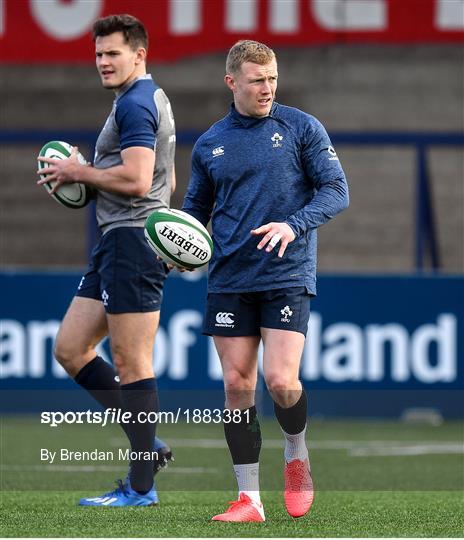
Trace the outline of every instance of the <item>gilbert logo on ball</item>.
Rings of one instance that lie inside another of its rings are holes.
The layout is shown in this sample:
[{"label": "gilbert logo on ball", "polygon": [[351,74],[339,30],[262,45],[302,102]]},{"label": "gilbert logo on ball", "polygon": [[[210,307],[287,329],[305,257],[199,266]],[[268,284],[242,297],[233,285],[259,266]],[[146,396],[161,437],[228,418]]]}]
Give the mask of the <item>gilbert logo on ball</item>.
[{"label": "gilbert logo on ball", "polygon": [[[50,181],[43,184],[47,192],[58,202],[66,207],[76,209],[81,208],[87,205],[93,197],[93,190],[84,184],[79,182],[62,185],[53,195],[51,192],[55,183],[54,181]],[[62,141],[50,141],[41,148],[39,155],[43,157],[59,159],[66,159],[70,157],[72,150],[72,145]],[[86,161],[82,154],[78,153],[78,159],[80,163],[85,165]],[[47,164],[40,161],[38,163],[39,170],[47,168]],[[45,179],[47,175],[40,175],[41,179]]]},{"label": "gilbert logo on ball", "polygon": [[168,263],[190,269],[198,268],[208,263],[212,256],[213,246],[212,240],[206,228],[196,219],[185,212],[173,209],[161,209],[153,212],[147,219],[145,225],[145,236],[148,243],[158,256]]}]

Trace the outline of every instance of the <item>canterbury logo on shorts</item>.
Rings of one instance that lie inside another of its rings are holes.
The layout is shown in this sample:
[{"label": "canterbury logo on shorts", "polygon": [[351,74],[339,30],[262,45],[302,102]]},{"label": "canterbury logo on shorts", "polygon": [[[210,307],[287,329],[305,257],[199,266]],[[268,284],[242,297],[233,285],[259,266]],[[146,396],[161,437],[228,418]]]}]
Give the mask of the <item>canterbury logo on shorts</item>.
[{"label": "canterbury logo on shorts", "polygon": [[226,327],[228,327],[233,328],[234,326],[234,314],[229,312],[218,312],[216,315],[216,322],[215,326]]}]

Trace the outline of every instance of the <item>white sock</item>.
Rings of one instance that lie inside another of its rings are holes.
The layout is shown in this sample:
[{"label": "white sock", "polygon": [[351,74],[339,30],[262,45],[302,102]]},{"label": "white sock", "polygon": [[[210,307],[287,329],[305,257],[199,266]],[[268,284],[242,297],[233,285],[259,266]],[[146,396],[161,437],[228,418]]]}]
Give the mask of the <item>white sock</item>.
[{"label": "white sock", "polygon": [[304,461],[308,456],[308,451],[305,440],[306,426],[305,426],[304,430],[297,434],[289,434],[282,430],[286,441],[284,453],[285,459],[287,463],[293,460],[298,459]]},{"label": "white sock", "polygon": [[259,463],[254,463],[252,464],[245,464],[233,465],[238,485],[239,496],[242,492],[251,498],[251,499],[259,504],[261,504],[259,486]]}]

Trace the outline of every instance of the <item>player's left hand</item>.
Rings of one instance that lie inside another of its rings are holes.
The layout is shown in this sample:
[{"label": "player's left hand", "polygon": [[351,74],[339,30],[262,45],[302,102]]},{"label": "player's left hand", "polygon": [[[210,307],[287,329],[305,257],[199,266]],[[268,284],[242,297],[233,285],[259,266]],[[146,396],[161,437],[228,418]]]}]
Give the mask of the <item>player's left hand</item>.
[{"label": "player's left hand", "polygon": [[47,164],[47,167],[37,171],[37,174],[41,175],[45,175],[47,176],[36,183],[40,185],[54,180],[55,184],[51,192],[52,194],[63,184],[79,181],[79,173],[84,165],[80,164],[77,157],[78,153],[78,147],[73,147],[70,157],[66,159],[47,158],[47,157],[38,156],[38,160]]},{"label": "player's left hand", "polygon": [[295,235],[291,227],[286,222],[270,222],[272,223],[265,224],[251,231],[251,234],[255,236],[265,234],[257,246],[257,249],[262,250],[267,244],[266,252],[271,252],[276,245],[280,242],[280,246],[278,254],[278,258],[282,258],[289,243],[295,240]]}]

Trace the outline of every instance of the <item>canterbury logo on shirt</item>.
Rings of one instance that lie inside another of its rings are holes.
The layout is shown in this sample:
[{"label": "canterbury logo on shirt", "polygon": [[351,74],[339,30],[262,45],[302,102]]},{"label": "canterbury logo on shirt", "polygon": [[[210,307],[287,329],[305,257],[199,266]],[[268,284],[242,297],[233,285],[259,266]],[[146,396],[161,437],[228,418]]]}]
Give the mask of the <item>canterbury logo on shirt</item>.
[{"label": "canterbury logo on shirt", "polygon": [[333,146],[329,146],[327,149],[327,150],[331,157],[329,157],[329,160],[334,161],[334,160],[338,161],[339,159]]},{"label": "canterbury logo on shirt", "polygon": [[224,146],[220,146],[213,149],[212,152],[213,157],[215,157],[222,156],[224,153]]}]

